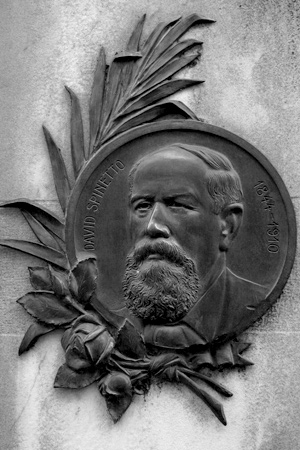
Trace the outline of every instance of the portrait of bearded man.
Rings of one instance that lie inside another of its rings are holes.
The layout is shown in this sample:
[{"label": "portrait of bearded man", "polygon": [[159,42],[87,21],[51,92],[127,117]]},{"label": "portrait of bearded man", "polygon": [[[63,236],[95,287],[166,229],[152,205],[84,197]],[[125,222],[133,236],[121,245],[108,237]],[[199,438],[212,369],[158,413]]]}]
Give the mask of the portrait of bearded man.
[{"label": "portrait of bearded man", "polygon": [[226,255],[242,223],[244,207],[242,184],[240,178],[228,158],[216,151],[204,147],[181,144],[172,144],[142,158],[134,165],[129,174],[129,224],[132,247],[127,257],[123,286],[126,306],[133,315],[142,321],[146,343],[169,349],[184,349],[192,346],[219,343],[244,322],[248,321],[253,309],[267,296],[268,288],[236,275],[226,266]]}]

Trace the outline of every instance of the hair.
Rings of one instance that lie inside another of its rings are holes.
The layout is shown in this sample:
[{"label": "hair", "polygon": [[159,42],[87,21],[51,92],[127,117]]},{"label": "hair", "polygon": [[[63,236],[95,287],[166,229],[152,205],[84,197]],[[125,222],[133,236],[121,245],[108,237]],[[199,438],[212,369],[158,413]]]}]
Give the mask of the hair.
[{"label": "hair", "polygon": [[[177,143],[164,147],[153,154],[164,152],[164,150],[180,149],[193,154],[204,162],[210,170],[207,177],[207,186],[208,192],[213,201],[213,205],[212,209],[215,214],[219,214],[223,209],[233,203],[243,201],[243,192],[240,178],[228,158],[217,151],[200,146]],[[146,159],[149,155],[146,155],[139,160],[132,168],[129,174],[129,195],[131,195],[132,191],[135,174],[142,161]]]}]

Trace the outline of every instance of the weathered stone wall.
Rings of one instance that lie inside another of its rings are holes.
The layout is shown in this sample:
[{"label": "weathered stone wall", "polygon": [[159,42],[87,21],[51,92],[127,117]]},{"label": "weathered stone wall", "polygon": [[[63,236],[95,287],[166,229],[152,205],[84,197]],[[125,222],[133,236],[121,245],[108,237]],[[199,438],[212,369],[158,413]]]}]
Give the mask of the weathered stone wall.
[{"label": "weathered stone wall", "polygon": [[[300,158],[300,5],[297,1],[225,0],[154,1],[92,0],[12,0],[0,2],[0,84],[1,92],[0,149],[0,200],[28,197],[54,210],[59,211],[46,148],[41,129],[41,124],[46,123],[56,139],[70,168],[69,139],[69,102],[64,87],[65,83],[76,91],[86,113],[95,63],[100,45],[105,45],[110,61],[115,52],[121,50],[138,18],[146,11],[148,18],[145,29],[146,34],[160,21],[194,12],[217,21],[213,26],[192,29],[188,35],[204,41],[203,57],[198,65],[185,71],[185,76],[206,79],[205,84],[176,96],[209,123],[226,128],[252,143],[264,153],[281,175],[290,193],[299,220]],[[32,351],[18,358],[18,346],[31,320],[15,300],[29,290],[27,266],[40,264],[38,260],[1,247],[0,262],[0,340],[1,400],[0,431],[0,448],[4,450],[115,450],[121,448],[125,450],[180,450],[185,448],[207,450],[295,450],[300,448],[300,428],[298,415],[300,400],[299,374],[300,370],[300,309],[298,299],[300,288],[298,272],[299,252],[291,276],[279,301],[258,325],[247,332],[247,338],[254,344],[246,355],[256,364],[245,371],[222,372],[218,379],[234,392],[234,397],[224,402],[228,423],[224,428],[203,403],[184,387],[173,385],[153,386],[147,398],[137,397],[120,422],[114,426],[107,413],[104,400],[100,397],[94,385],[81,391],[54,390],[52,386],[57,369],[64,359],[59,332],[41,339]],[[34,239],[20,214],[14,211],[0,211],[1,237]]]}]

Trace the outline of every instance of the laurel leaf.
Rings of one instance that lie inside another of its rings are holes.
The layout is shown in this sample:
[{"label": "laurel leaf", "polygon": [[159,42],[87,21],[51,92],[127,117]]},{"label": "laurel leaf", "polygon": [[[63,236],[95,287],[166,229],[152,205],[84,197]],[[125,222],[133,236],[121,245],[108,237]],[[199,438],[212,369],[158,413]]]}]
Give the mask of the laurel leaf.
[{"label": "laurel leaf", "polygon": [[48,247],[54,248],[56,250],[61,251],[62,249],[61,247],[51,233],[37,220],[28,212],[24,210],[20,210],[34,233],[38,239],[41,243]]},{"label": "laurel leaf", "polygon": [[57,327],[53,326],[48,326],[42,325],[38,323],[33,323],[28,329],[25,334],[20,345],[18,354],[20,355],[32,348],[38,339],[40,337],[52,331]]},{"label": "laurel leaf", "polygon": [[23,210],[27,211],[48,229],[64,242],[65,236],[64,230],[65,232],[64,222],[62,222],[56,214],[32,201],[30,200],[20,198],[12,201],[8,201],[0,203],[0,207],[12,207],[19,208]]},{"label": "laurel leaf", "polygon": [[90,100],[89,110],[90,128],[90,148],[89,153],[92,154],[96,141],[101,121],[103,105],[103,100],[105,83],[106,75],[106,60],[105,51],[103,47],[101,47],[95,72],[91,95]]},{"label": "laurel leaf", "polygon": [[81,110],[79,100],[76,95],[69,87],[65,86],[66,89],[70,96],[71,102],[71,151],[74,173],[76,179],[85,161],[84,140],[84,136],[82,118]]},{"label": "laurel leaf", "polygon": [[68,261],[64,253],[60,252],[56,250],[37,243],[30,242],[22,240],[4,239],[0,239],[0,245],[20,251],[24,253],[29,254],[56,265],[64,269],[68,269]]},{"label": "laurel leaf", "polygon": [[91,371],[85,371],[77,372],[73,370],[64,363],[58,370],[55,380],[54,385],[55,388],[68,388],[72,389],[83,388],[91,384],[100,379],[102,375],[99,370]]},{"label": "laurel leaf", "polygon": [[16,301],[21,304],[28,313],[38,320],[49,325],[53,325],[57,326],[66,325],[70,323],[77,318],[79,314],[77,310],[65,307],[57,297],[56,295],[50,292],[42,291],[37,291],[33,292],[30,292],[25,295]]},{"label": "laurel leaf", "polygon": [[129,104],[123,108],[122,114],[127,114],[137,110],[141,110],[146,107],[159,101],[160,100],[173,94],[180,90],[202,83],[203,81],[198,80],[182,79],[175,79],[177,80],[166,81],[162,83],[158,86],[154,88],[139,96],[133,100],[127,103]]},{"label": "laurel leaf", "polygon": [[60,149],[58,148],[51,135],[47,128],[43,125],[43,129],[49,153],[55,185],[56,190],[61,207],[65,213],[68,201],[70,193],[70,185],[64,161],[63,160]]}]

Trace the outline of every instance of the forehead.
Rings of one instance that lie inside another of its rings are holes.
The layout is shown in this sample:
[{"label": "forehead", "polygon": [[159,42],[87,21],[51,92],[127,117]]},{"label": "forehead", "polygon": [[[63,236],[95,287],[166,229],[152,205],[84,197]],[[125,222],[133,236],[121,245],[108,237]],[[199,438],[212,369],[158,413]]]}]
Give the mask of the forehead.
[{"label": "forehead", "polygon": [[158,152],[143,158],[139,163],[132,180],[132,195],[148,191],[158,190],[168,193],[176,192],[180,193],[185,192],[200,193],[202,196],[204,189],[206,192],[206,182],[209,169],[203,161],[195,155],[184,150],[178,149],[167,149],[161,152]]}]

